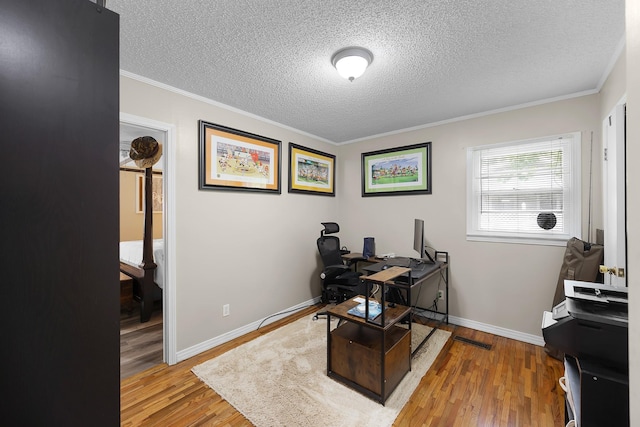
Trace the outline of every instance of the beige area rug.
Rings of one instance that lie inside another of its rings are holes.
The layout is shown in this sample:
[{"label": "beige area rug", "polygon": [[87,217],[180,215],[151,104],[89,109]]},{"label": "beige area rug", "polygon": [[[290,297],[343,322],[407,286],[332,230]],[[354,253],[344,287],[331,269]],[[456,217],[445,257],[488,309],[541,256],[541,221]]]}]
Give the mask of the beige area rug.
[{"label": "beige area rug", "polygon": [[[450,336],[450,332],[437,330],[412,359],[412,368],[386,402],[384,406],[326,376],[326,319],[313,320],[311,316],[307,316],[242,345],[193,368],[193,372],[255,425],[259,427],[284,426],[391,426],[394,421]],[[412,344],[431,330],[427,326],[412,324]]]}]

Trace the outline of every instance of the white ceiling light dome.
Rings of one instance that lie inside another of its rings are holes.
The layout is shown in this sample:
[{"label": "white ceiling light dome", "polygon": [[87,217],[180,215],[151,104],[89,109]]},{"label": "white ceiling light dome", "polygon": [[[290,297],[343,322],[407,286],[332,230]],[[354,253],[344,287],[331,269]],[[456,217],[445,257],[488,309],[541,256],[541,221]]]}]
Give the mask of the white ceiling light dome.
[{"label": "white ceiling light dome", "polygon": [[364,73],[366,69],[373,61],[373,55],[369,50],[359,47],[348,47],[340,50],[333,55],[332,59],[332,63],[337,70],[340,76],[351,81],[359,77]]}]

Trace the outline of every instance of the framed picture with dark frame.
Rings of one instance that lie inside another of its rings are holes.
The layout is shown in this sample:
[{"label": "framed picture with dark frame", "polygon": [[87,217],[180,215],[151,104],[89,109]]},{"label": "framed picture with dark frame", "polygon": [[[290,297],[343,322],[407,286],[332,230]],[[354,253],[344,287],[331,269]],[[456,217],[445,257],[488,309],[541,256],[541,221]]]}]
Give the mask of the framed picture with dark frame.
[{"label": "framed picture with dark frame", "polygon": [[281,142],[277,140],[212,123],[200,120],[199,125],[199,190],[219,190],[248,191],[281,193],[280,184],[280,176]]},{"label": "framed picture with dark frame", "polygon": [[335,155],[330,154],[298,145],[293,143],[289,143],[289,167],[288,192],[293,193],[303,193],[330,196],[335,196]]},{"label": "framed picture with dark frame", "polygon": [[362,197],[374,196],[426,194],[432,194],[431,151],[431,142],[424,143],[363,153],[361,170],[362,176]]}]

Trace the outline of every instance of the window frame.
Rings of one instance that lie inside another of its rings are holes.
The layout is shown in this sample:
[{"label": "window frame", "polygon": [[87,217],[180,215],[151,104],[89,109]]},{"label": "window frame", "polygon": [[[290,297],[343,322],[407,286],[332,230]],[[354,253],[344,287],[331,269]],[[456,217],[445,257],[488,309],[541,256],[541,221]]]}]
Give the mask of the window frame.
[{"label": "window frame", "polygon": [[[511,243],[558,246],[564,246],[569,239],[573,237],[581,238],[582,222],[582,214],[581,159],[582,143],[581,132],[569,132],[561,134],[529,139],[477,146],[467,148],[467,226],[466,235],[467,241],[477,241]],[[515,152],[522,145],[548,142],[559,138],[571,140],[567,145],[570,174],[570,190],[563,189],[563,198],[569,202],[563,204],[564,220],[566,224],[565,232],[545,235],[543,231],[535,232],[483,230],[479,229],[480,208],[482,193],[476,190],[479,180],[476,173],[480,167],[474,159],[474,154],[486,150],[512,147]]]}]

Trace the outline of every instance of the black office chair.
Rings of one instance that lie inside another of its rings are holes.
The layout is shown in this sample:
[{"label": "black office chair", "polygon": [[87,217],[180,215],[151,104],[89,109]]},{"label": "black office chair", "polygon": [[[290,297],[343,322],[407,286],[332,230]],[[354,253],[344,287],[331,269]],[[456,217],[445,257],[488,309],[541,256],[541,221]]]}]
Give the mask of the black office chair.
[{"label": "black office chair", "polygon": [[339,232],[339,224],[332,222],[321,223],[324,227],[319,238],[317,240],[317,245],[324,267],[321,274],[322,284],[322,302],[328,304],[338,304],[359,294],[363,295],[366,291],[366,287],[360,280],[361,273],[353,270],[352,265],[365,258],[356,258],[345,264],[342,257],[340,242],[338,236],[326,236],[332,234]]}]

